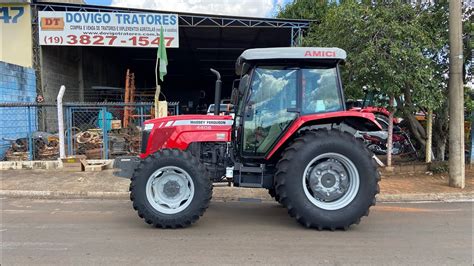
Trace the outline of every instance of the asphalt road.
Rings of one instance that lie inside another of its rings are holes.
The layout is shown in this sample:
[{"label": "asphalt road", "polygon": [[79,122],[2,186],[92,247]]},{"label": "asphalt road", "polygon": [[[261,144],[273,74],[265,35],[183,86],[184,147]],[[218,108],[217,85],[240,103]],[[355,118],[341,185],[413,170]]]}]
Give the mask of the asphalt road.
[{"label": "asphalt road", "polygon": [[110,200],[46,200],[0,199],[2,211],[1,229],[1,265],[95,265],[196,264],[216,265],[229,264],[283,264],[304,265],[327,264],[331,265],[354,264],[375,265],[390,264],[394,265],[407,264],[438,265],[442,264],[459,265],[472,265],[473,243],[473,203],[382,204],[372,209],[370,216],[363,219],[360,225],[351,227],[350,231],[322,232],[303,228],[288,216],[285,209],[274,203],[214,202],[198,223],[188,229],[168,230],[154,229],[144,223],[131,208],[130,202]]}]

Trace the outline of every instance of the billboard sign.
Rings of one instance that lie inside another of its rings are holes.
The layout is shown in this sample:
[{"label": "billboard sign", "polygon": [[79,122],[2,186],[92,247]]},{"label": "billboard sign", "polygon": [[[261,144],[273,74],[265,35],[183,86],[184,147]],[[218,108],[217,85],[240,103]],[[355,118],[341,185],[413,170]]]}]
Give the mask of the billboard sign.
[{"label": "billboard sign", "polygon": [[79,46],[103,46],[126,47],[158,47],[160,40],[160,28],[163,27],[166,48],[179,48],[178,14],[142,13],[124,13],[102,12],[71,12],[39,11],[39,23],[40,21],[39,33],[40,45]]}]

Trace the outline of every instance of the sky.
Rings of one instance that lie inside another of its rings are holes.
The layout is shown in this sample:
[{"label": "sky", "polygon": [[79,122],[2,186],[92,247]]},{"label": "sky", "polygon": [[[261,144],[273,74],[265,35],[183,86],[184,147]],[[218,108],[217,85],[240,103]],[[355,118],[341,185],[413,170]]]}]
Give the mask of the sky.
[{"label": "sky", "polygon": [[277,13],[279,9],[279,6],[284,6],[293,0],[85,0],[86,4],[98,5],[115,6],[135,8],[160,10],[167,11],[174,11],[211,14],[258,17],[274,17]]}]

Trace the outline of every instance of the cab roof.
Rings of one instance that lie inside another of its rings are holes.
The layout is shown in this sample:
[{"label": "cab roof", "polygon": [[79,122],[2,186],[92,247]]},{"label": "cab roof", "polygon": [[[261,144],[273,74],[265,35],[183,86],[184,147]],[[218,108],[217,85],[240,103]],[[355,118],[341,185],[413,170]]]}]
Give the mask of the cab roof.
[{"label": "cab roof", "polygon": [[236,65],[236,73],[240,75],[242,68],[243,63],[249,61],[272,60],[285,59],[308,60],[328,59],[339,60],[345,60],[347,56],[346,52],[342,49],[333,47],[279,47],[275,48],[262,48],[250,49],[246,50],[241,54],[237,60]]}]

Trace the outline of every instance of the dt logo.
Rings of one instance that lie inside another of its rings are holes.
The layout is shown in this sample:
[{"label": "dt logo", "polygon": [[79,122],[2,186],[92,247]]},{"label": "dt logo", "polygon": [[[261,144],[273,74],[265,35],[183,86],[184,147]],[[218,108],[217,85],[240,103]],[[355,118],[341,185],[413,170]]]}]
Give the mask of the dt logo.
[{"label": "dt logo", "polygon": [[41,29],[44,30],[63,30],[64,28],[64,20],[63,18],[55,17],[53,18],[41,18]]}]

